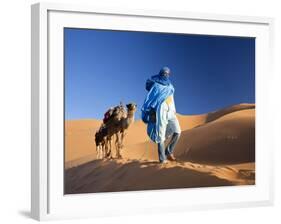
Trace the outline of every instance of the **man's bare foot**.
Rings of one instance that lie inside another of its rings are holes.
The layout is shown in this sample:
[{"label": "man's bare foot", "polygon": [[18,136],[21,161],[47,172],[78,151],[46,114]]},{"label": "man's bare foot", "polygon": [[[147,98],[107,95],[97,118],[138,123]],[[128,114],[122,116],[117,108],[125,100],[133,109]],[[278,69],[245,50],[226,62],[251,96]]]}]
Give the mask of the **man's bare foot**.
[{"label": "man's bare foot", "polygon": [[167,155],[167,159],[171,161],[176,161],[176,159],[173,154],[169,154],[171,155]]},{"label": "man's bare foot", "polygon": [[160,164],[167,164],[169,162],[166,160],[162,161],[160,161]]}]

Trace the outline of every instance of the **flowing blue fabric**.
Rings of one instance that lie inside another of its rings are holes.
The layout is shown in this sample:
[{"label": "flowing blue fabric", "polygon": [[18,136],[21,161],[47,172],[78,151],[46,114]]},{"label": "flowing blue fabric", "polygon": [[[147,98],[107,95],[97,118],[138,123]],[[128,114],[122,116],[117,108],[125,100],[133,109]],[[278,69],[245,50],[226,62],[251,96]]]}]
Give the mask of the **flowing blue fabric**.
[{"label": "flowing blue fabric", "polygon": [[167,86],[171,84],[171,82],[169,78],[169,77],[166,76],[161,74],[157,74],[159,75],[155,75],[150,78],[152,79],[148,79],[146,82],[146,90],[149,91],[150,91],[150,90],[154,84],[155,82],[160,84],[163,85]]},{"label": "flowing blue fabric", "polygon": [[151,76],[153,77],[151,78],[153,81],[163,85],[167,85],[166,86],[171,84],[171,82],[168,76],[162,74],[158,74],[158,75]]},{"label": "flowing blue fabric", "polygon": [[165,78],[161,77],[163,75],[155,75],[157,76],[153,76],[150,80],[149,79],[150,85],[148,89],[146,83],[146,87],[149,91],[147,95],[141,110],[142,111],[142,115],[143,121],[145,116],[152,110],[156,111],[156,122],[151,122],[147,119],[147,133],[151,140],[157,143],[161,142],[165,136],[164,137],[161,131],[161,127],[163,126],[162,122],[163,122],[160,115],[160,107],[161,105],[167,98],[168,97],[174,93],[174,88],[170,81],[168,77]]}]

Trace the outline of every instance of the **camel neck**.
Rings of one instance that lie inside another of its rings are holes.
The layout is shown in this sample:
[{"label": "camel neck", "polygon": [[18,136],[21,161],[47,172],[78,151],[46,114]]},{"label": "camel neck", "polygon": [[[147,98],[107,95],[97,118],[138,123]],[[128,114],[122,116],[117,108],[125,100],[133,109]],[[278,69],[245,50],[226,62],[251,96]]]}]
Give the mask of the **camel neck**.
[{"label": "camel neck", "polygon": [[132,119],[134,119],[134,112],[130,111],[129,110],[127,118]]}]

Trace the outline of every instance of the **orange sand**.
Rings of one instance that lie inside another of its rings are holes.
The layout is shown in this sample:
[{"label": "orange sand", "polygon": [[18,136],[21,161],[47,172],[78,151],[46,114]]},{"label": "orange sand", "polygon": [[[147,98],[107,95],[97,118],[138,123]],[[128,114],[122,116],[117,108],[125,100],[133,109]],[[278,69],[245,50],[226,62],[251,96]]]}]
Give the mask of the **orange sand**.
[{"label": "orange sand", "polygon": [[[181,137],[174,153],[178,160],[165,165],[160,165],[157,161],[157,146],[149,140],[146,134],[146,125],[141,121],[136,121],[128,130],[124,141],[125,146],[122,151],[123,159],[119,160],[97,160],[94,139],[95,132],[99,127],[102,121],[92,120],[73,120],[65,122],[65,193],[81,193],[135,190],[145,190],[179,188],[255,184],[255,104],[240,104],[206,114],[198,115],[177,115],[182,129]],[[113,156],[116,150],[113,148]]]}]

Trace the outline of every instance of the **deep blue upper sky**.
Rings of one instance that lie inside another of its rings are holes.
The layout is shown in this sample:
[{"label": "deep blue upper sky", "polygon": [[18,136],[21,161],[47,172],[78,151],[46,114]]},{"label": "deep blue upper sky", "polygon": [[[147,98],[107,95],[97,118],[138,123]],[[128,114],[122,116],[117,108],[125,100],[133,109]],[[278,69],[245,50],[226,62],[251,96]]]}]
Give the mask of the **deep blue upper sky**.
[{"label": "deep blue upper sky", "polygon": [[176,34],[141,32],[114,31],[98,30],[76,29],[65,28],[64,32],[65,48],[65,119],[102,118],[105,111],[111,106],[117,105],[121,101],[125,103],[133,101],[138,104],[137,118],[140,118],[140,110],[146,94],[145,85],[146,79],[158,73],[162,66],[168,66],[172,72],[170,77],[175,87],[175,100],[177,112],[181,114],[198,114],[205,113],[231,105],[241,103],[255,103],[255,38]]}]

